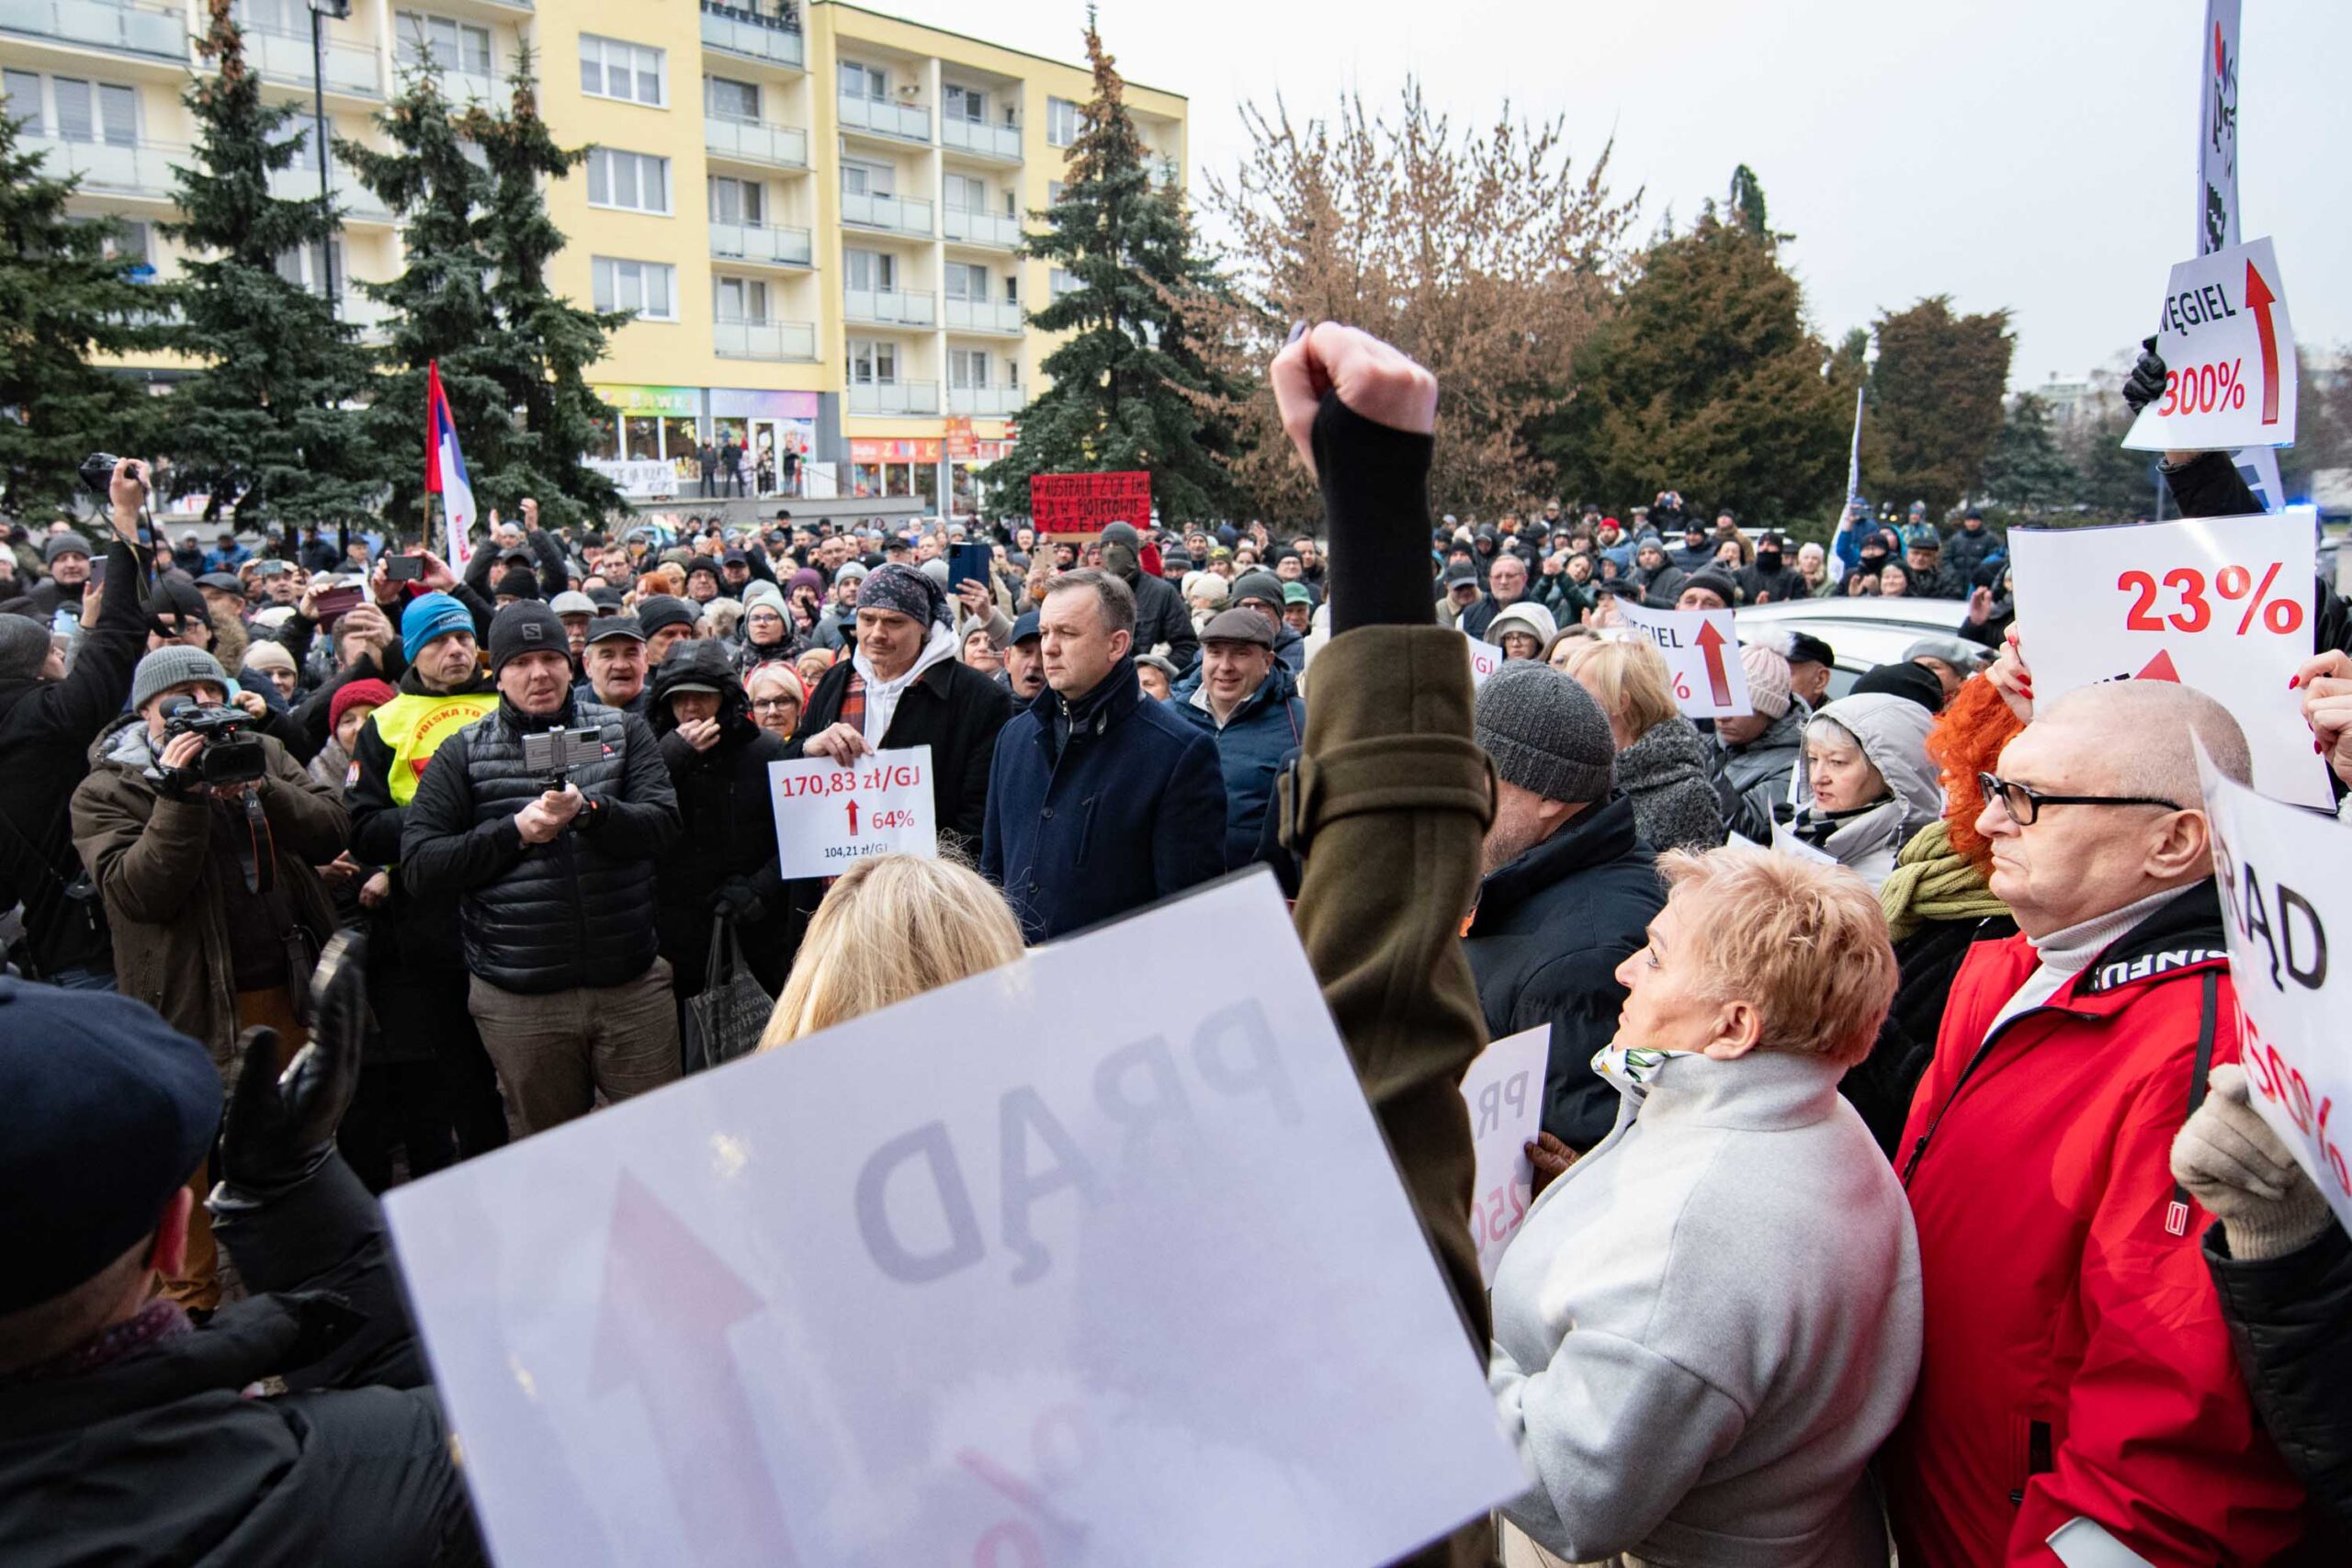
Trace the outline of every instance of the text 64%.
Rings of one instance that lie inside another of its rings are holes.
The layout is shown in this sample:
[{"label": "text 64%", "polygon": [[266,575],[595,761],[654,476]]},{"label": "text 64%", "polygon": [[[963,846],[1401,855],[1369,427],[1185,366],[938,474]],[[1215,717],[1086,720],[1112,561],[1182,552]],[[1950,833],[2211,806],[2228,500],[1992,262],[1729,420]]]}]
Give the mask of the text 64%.
[{"label": "text 64%", "polygon": [[[2124,621],[2128,630],[2161,632],[2169,628],[2183,633],[2199,633],[2215,622],[2206,573],[2197,567],[2182,566],[2157,575],[2147,570],[2125,570],[2117,579],[2118,591],[2135,596]],[[2211,574],[2210,592],[2222,601],[2245,605],[2232,635],[2244,636],[2250,631],[2258,615],[2266,629],[2281,636],[2294,633],[2303,626],[2305,608],[2290,592],[2272,598],[2271,592],[2281,570],[2279,562],[2268,563],[2257,585],[2251,568],[2232,564]],[[2161,606],[2167,590],[2177,598],[2177,606],[2165,612]]]}]

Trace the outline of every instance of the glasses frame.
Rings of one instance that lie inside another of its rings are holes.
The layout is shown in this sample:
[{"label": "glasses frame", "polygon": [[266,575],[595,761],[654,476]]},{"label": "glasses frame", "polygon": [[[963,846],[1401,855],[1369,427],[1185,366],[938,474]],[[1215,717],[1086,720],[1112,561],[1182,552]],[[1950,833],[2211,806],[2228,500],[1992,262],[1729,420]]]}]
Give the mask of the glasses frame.
[{"label": "glasses frame", "polygon": [[[2019,828],[2033,826],[2043,807],[2055,805],[2135,806],[2159,807],[2175,812],[2188,809],[2173,801],[2159,797],[2064,795],[2049,794],[1981,770],[1975,774],[1981,795],[1988,804],[1996,801]],[[2012,790],[2023,797],[2029,809],[2022,815],[2018,812],[2008,797]]]}]

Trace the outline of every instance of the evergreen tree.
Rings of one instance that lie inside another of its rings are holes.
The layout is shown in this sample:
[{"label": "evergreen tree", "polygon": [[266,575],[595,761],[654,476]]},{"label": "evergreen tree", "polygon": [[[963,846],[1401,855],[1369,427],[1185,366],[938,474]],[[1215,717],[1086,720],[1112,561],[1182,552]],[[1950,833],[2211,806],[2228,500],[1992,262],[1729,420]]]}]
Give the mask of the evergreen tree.
[{"label": "evergreen tree", "polygon": [[497,373],[499,357],[489,285],[491,260],[481,242],[480,214],[492,195],[492,177],[468,155],[466,140],[441,89],[437,66],[429,58],[403,73],[400,91],[376,118],[390,149],[382,152],[339,137],[335,153],[401,220],[405,269],[390,282],[359,284],[364,293],[391,309],[383,361],[366,425],[392,487],[385,515],[403,527],[423,525],[424,515],[424,453],[429,365],[435,361],[474,482],[474,496],[486,513],[505,465],[512,424],[511,403]]},{"label": "evergreen tree", "polygon": [[1965,317],[1951,313],[1948,296],[1925,299],[1906,311],[1883,316],[1874,324],[1879,354],[1872,371],[1871,405],[1886,438],[1886,466],[1871,479],[1887,500],[1902,507],[1914,498],[1927,501],[1930,518],[1940,518],[1963,496],[1973,490],[2003,419],[2003,397],[2014,345],[2005,310]]},{"label": "evergreen tree", "polygon": [[478,481],[477,499],[512,513],[523,495],[536,497],[548,525],[572,524],[628,509],[615,484],[580,460],[594,443],[597,423],[614,413],[589,388],[585,372],[602,356],[609,333],[629,320],[629,312],[595,312],[552,293],[547,283],[547,265],[565,241],[547,211],[541,181],[563,178],[586,158],[586,149],[560,149],[539,114],[533,61],[527,49],[517,61],[507,112],[494,116],[477,107],[465,118],[466,133],[483,150],[493,184],[481,234],[483,250],[495,273],[490,294],[500,321],[499,353],[490,369],[517,416],[502,466]]},{"label": "evergreen tree", "polygon": [[1079,287],[1028,315],[1040,331],[1072,333],[1041,366],[1051,383],[1022,412],[1014,450],[982,473],[990,516],[1025,515],[1031,475],[1071,471],[1149,471],[1155,505],[1166,522],[1182,523],[1219,515],[1227,486],[1215,455],[1230,448],[1230,430],[1204,411],[1204,400],[1227,388],[1202,357],[1191,315],[1176,303],[1186,290],[1215,290],[1210,265],[1196,254],[1190,218],[1175,189],[1155,184],[1140,137],[1123,102],[1124,83],[1101,41],[1091,6],[1084,40],[1094,80],[1094,96],[1080,109],[1080,130],[1069,153],[1063,200],[1040,217],[1048,228],[1025,241],[1022,254],[1048,260],[1075,276]]},{"label": "evergreen tree", "polygon": [[207,0],[209,22],[198,48],[215,73],[198,78],[184,97],[198,125],[194,160],[175,171],[175,201],[184,217],[161,228],[189,252],[172,345],[202,367],[173,393],[166,442],[179,488],[209,490],[213,513],[232,505],[239,522],[334,523],[366,517],[382,487],[354,404],[369,390],[369,357],[324,297],[279,275],[279,258],[310,252],[323,281],[325,254],[338,224],[317,202],[279,200],[269,195],[268,175],[292,165],[308,130],[281,141],[276,134],[301,112],[294,105],[266,106],[229,0]]},{"label": "evergreen tree", "polygon": [[2048,409],[2040,398],[2026,392],[2010,402],[2003,425],[1984,462],[1979,489],[1991,500],[2002,505],[2031,512],[2075,501],[2080,477],[2057,443],[2049,424]]},{"label": "evergreen tree", "polygon": [[47,153],[23,152],[17,143],[22,123],[0,113],[0,500],[17,516],[40,507],[70,507],[79,488],[74,474],[83,457],[95,449],[141,454],[153,435],[152,402],[136,379],[91,364],[91,357],[151,346],[162,339],[154,319],[168,291],[132,281],[135,258],[107,254],[113,223],[78,220],[66,213],[79,176],[52,177],[44,171]]}]

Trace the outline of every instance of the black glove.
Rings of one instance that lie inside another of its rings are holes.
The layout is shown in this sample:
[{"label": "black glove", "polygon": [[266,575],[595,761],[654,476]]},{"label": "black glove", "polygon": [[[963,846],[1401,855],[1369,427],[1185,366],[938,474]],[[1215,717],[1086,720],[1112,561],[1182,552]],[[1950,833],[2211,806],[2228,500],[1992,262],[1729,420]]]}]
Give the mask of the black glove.
[{"label": "black glove", "polygon": [[2151,335],[2143,341],[2143,352],[2121,389],[2121,394],[2135,420],[2145,406],[2164,394],[2168,378],[2166,363],[2155,351],[2157,337]]},{"label": "black glove", "polygon": [[764,918],[764,902],[752,888],[747,879],[740,876],[727,879],[717,890],[713,902],[714,912],[725,913],[741,924],[753,924]]},{"label": "black glove", "polygon": [[308,1043],[281,1074],[278,1070],[279,1035],[267,1027],[247,1029],[240,1037],[242,1057],[227,1109],[220,1145],[220,1176],[223,1183],[256,1195],[287,1191],[317,1170],[334,1152],[335,1132],[356,1088],[367,1013],[365,996],[365,938],[347,931],[333,938],[321,958],[311,990],[313,1019]]}]

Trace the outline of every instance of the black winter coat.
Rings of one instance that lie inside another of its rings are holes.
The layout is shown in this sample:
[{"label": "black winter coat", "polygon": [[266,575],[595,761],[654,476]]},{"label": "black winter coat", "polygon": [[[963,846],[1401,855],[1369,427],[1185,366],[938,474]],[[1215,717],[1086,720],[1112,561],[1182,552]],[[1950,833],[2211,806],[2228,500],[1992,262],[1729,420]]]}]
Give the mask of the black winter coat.
[{"label": "black winter coat", "polygon": [[[156,1341],[88,1373],[0,1388],[0,1562],[211,1568],[455,1568],[486,1562],[439,1404],[429,1386],[374,1201],[337,1157],[281,1197],[213,1223],[254,1297],[221,1309],[205,1326]],[[289,1391],[276,1398],[245,1398],[247,1385],[282,1374]]]},{"label": "black winter coat", "polygon": [[[401,844],[404,877],[420,897],[458,892],[461,934],[469,972],[504,990],[530,996],[620,985],[643,975],[660,954],[654,914],[654,863],[677,840],[680,816],[667,770],[645,721],[567,694],[565,707],[550,721],[531,721],[503,699],[497,711],[452,737],[436,750],[407,809]],[[524,761],[521,735],[558,724],[599,729],[604,756],[570,775],[589,804],[553,841],[526,846],[514,816],[548,786]]]},{"label": "black winter coat", "polygon": [[[989,777],[999,735],[1012,714],[1010,694],[988,677],[952,659],[932,665],[902,694],[879,749],[894,750],[923,745],[931,746],[934,806],[943,845],[952,843],[965,854],[977,854],[985,818]],[[786,749],[788,757],[803,757],[806,741],[838,721],[854,665],[845,659],[829,669],[810,695],[797,734]]]},{"label": "black winter coat", "polygon": [[[764,908],[759,920],[736,922],[735,936],[741,957],[772,997],[781,992],[793,946],[775,828],[768,763],[786,758],[786,743],[752,722],[725,650],[717,643],[697,640],[677,650],[655,671],[650,721],[677,799],[682,829],[679,842],[659,863],[656,879],[656,916],[662,955],[671,961],[676,994],[684,999],[704,989],[718,888],[731,878],[745,879]],[[721,680],[718,741],[700,752],[680,736],[668,697],[671,690],[686,680],[708,681]]]},{"label": "black winter coat", "polygon": [[2004,914],[1975,919],[1926,921],[1893,947],[1898,962],[1898,989],[1869,1057],[1845,1074],[1838,1087],[1892,1160],[1918,1084],[1931,1062],[1953,977],[1973,944],[1980,941],[2002,941],[2017,934],[2016,922]]},{"label": "black winter coat", "polygon": [[31,679],[0,683],[0,908],[22,900],[31,963],[41,976],[81,964],[111,970],[111,946],[98,901],[66,897],[84,873],[70,833],[70,802],[89,766],[88,750],[97,737],[124,709],[137,661],[145,651],[146,630],[139,606],[141,568],[132,547],[118,539],[110,547],[98,621],[85,629],[67,677],[55,682]]},{"label": "black winter coat", "polygon": [[1137,653],[1148,652],[1161,644],[1167,644],[1170,657],[1182,673],[1192,669],[1200,655],[1198,635],[1188,608],[1177,586],[1161,578],[1141,573],[1130,584],[1136,598],[1136,620],[1133,645]]},{"label": "black winter coat", "polygon": [[1614,795],[1483,880],[1464,948],[1472,966],[1489,1035],[1496,1039],[1548,1022],[1552,1029],[1541,1127],[1581,1152],[1609,1134],[1621,1096],[1589,1066],[1593,1055],[1613,1038],[1625,991],[1614,979],[1615,967],[1645,942],[1645,929],[1666,900],[1653,853],[1639,839],[1632,802]]},{"label": "black winter coat", "polygon": [[2282,1258],[2250,1262],[2230,1257],[2223,1225],[2217,1222],[2205,1233],[2203,1251],[2253,1403],[2290,1469],[2308,1490],[2316,1543],[2322,1536],[2339,1550],[2312,1559],[2340,1562],[2352,1559],[2352,1239],[2332,1217],[2318,1238]]}]

